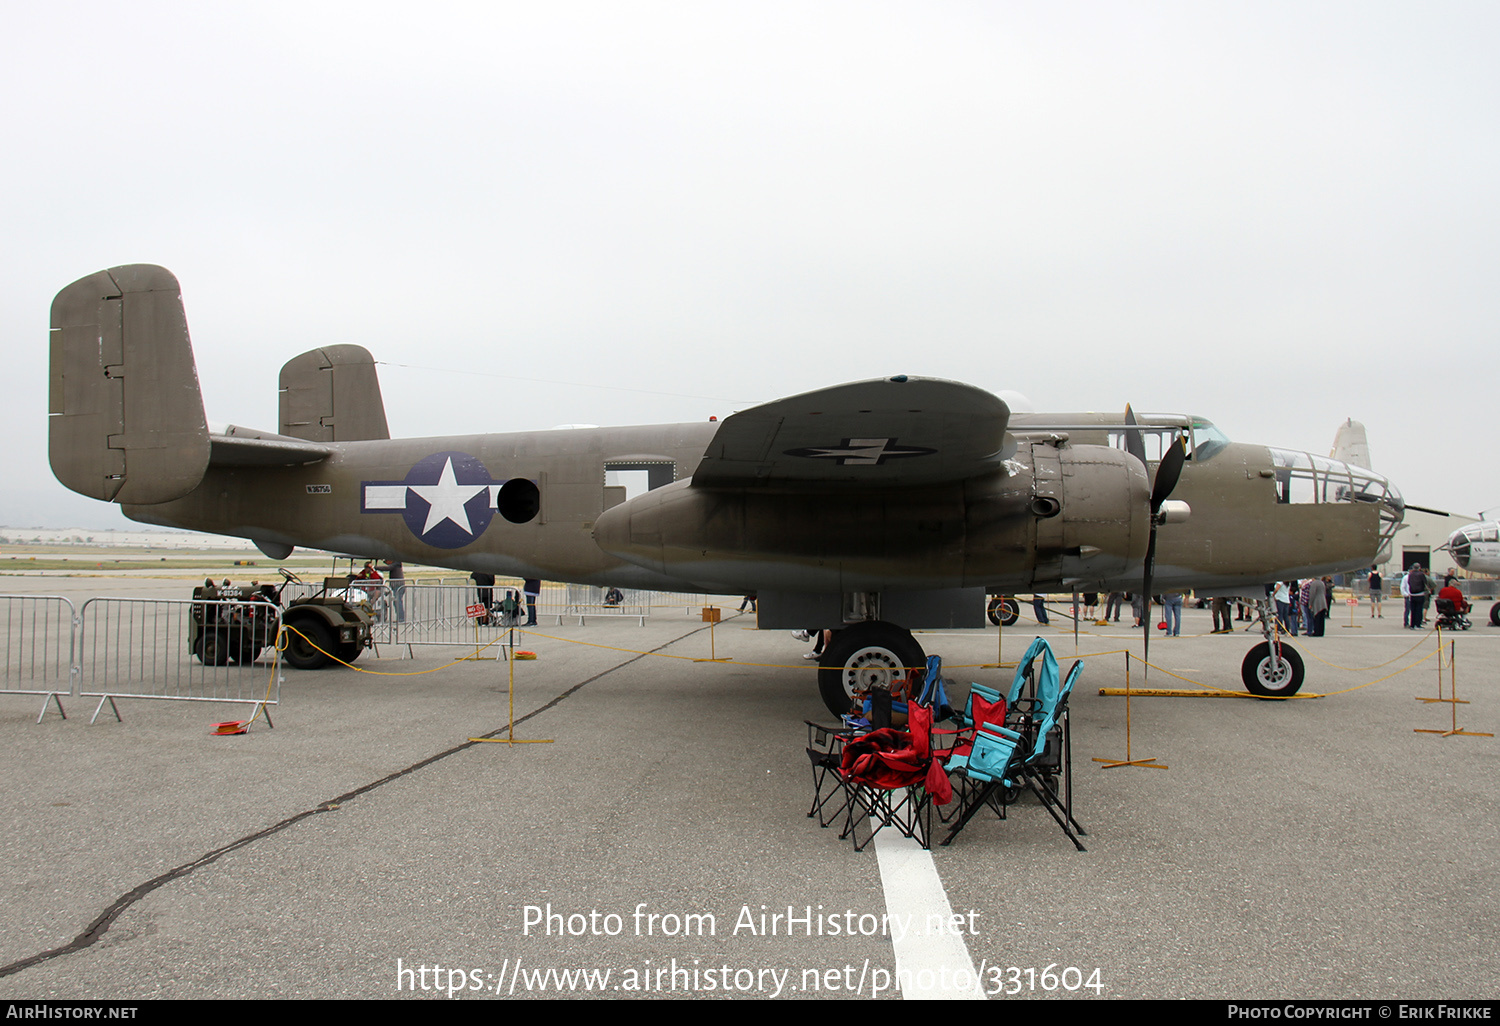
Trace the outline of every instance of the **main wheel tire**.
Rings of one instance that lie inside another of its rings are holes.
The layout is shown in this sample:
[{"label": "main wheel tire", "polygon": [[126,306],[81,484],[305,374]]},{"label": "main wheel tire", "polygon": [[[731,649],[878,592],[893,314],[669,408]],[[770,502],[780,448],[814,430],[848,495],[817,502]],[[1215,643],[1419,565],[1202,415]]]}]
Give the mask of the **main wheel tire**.
[{"label": "main wheel tire", "polygon": [[1490,613],[1490,624],[1493,626],[1500,626],[1500,601],[1492,606]]},{"label": "main wheel tire", "polygon": [[230,659],[230,651],[227,638],[221,630],[209,628],[202,631],[195,644],[194,653],[204,666],[226,666]]},{"label": "main wheel tire", "polygon": [[907,629],[882,621],[866,621],[834,632],[820,660],[819,690],[827,708],[837,717],[849,711],[855,692],[875,687],[888,688],[905,674],[907,668],[923,668],[927,659],[921,647]]},{"label": "main wheel tire", "polygon": [[314,617],[302,616],[287,624],[287,641],[283,658],[286,663],[297,669],[319,669],[332,663],[328,653],[337,653],[336,636],[328,624]]},{"label": "main wheel tire", "polygon": [[1249,693],[1262,698],[1284,698],[1296,694],[1304,682],[1304,665],[1299,653],[1285,643],[1281,643],[1279,667],[1272,662],[1270,642],[1264,640],[1249,651],[1242,664],[1242,679]]},{"label": "main wheel tire", "polygon": [[987,607],[987,615],[990,622],[995,625],[1011,626],[1018,620],[1020,611],[1018,603],[1013,599],[1001,597],[990,598]]}]

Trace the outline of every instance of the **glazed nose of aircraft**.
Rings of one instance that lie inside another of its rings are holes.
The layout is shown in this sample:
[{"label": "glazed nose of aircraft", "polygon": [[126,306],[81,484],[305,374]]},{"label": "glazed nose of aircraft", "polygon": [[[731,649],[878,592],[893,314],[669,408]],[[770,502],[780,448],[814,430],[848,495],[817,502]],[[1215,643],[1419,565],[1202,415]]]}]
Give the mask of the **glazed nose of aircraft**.
[{"label": "glazed nose of aircraft", "polygon": [[1460,569],[1481,573],[1494,573],[1500,566],[1500,527],[1494,520],[1464,526],[1453,533],[1444,546]]},{"label": "glazed nose of aircraft", "polygon": [[1283,503],[1328,503],[1341,502],[1374,504],[1380,508],[1382,548],[1390,542],[1403,520],[1406,505],[1398,489],[1385,477],[1367,468],[1331,458],[1298,451],[1271,448],[1270,452],[1277,485],[1277,499]]}]

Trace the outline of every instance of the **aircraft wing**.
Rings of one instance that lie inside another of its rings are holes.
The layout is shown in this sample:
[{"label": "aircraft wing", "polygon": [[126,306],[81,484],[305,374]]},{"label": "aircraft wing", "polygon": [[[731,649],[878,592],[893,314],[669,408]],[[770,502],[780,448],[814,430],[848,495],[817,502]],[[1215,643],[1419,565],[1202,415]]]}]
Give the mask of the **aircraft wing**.
[{"label": "aircraft wing", "polygon": [[708,487],[861,485],[866,486],[912,486],[962,480],[996,470],[1009,453],[1005,438],[1010,409],[1001,399],[983,389],[953,381],[902,376],[840,385],[770,402],[728,417],[719,428],[692,477],[694,486]]}]

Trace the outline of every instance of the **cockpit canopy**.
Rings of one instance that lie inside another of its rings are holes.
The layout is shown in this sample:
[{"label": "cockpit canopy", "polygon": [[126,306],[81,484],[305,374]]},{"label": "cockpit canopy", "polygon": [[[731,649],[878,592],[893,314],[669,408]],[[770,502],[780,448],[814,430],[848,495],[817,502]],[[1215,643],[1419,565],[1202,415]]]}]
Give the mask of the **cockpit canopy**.
[{"label": "cockpit canopy", "polygon": [[1187,456],[1190,461],[1204,462],[1226,447],[1230,441],[1225,434],[1205,418],[1179,414],[1136,414],[1135,419],[1139,427],[1111,429],[1108,433],[1108,444],[1128,452],[1127,434],[1138,434],[1141,438],[1147,461],[1153,463],[1158,462],[1164,452],[1180,434],[1187,443]]}]

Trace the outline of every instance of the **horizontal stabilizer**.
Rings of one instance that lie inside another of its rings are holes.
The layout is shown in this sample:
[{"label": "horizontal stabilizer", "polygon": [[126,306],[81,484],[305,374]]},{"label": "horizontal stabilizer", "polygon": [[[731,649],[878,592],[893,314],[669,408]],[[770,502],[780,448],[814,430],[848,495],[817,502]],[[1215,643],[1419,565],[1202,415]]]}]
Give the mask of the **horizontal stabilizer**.
[{"label": "horizontal stabilizer", "polygon": [[210,437],[212,446],[210,465],[217,467],[254,467],[297,466],[323,461],[334,451],[332,446],[263,432],[254,432],[229,424],[225,431],[212,433]]},{"label": "horizontal stabilizer", "polygon": [[909,486],[958,481],[997,470],[1006,452],[1009,409],[1001,399],[982,389],[949,380],[897,377],[840,385],[770,402],[728,417],[719,428],[692,477],[694,486],[739,487],[754,485],[809,486],[852,484],[886,486]]},{"label": "horizontal stabilizer", "polygon": [[52,305],[50,341],[49,456],[54,475],[67,487],[91,498],[135,504],[157,504],[181,498],[198,486],[209,462],[210,443],[179,286],[171,272],[153,265],[129,265],[102,271],[76,281],[59,292]]}]

